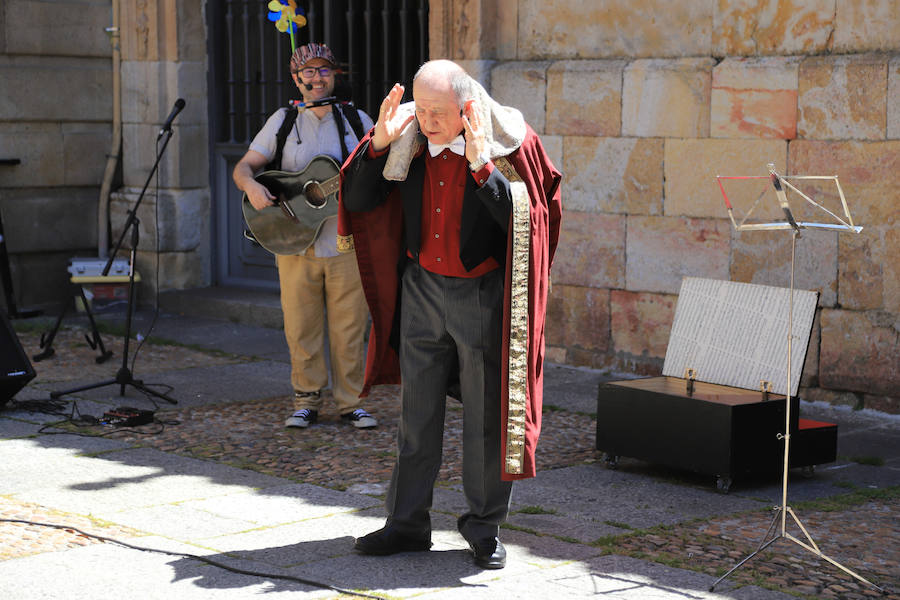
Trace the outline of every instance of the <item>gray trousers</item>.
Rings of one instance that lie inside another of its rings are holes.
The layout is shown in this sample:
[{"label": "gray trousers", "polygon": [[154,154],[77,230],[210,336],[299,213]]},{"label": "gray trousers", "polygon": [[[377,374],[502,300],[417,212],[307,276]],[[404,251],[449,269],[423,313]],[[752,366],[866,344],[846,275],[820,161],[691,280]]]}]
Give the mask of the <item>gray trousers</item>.
[{"label": "gray trousers", "polygon": [[503,269],[497,269],[479,278],[456,278],[433,274],[410,260],[403,276],[400,348],[399,355],[402,378],[401,394],[402,410],[398,434],[398,455],[386,501],[389,523],[400,531],[419,536],[431,533],[429,511],[432,505],[433,489],[441,464],[445,408],[449,376],[458,364],[463,408],[463,485],[469,511],[458,519],[458,529],[470,541],[498,535],[499,527],[508,514],[512,482],[501,481],[500,378],[502,323]]}]

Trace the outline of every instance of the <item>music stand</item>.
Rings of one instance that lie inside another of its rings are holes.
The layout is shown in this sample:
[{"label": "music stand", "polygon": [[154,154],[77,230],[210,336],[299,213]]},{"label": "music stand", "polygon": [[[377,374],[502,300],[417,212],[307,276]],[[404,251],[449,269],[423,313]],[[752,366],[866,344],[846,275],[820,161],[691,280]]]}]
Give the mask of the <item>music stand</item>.
[{"label": "music stand", "polygon": [[[784,440],[782,491],[781,506],[775,507],[775,514],[767,531],[756,550],[741,560],[711,585],[709,590],[713,591],[718,584],[747,562],[780,539],[784,538],[802,547],[883,594],[885,590],[824,554],[816,544],[791,507],[787,505],[788,472],[789,468],[791,409],[792,381],[791,372],[791,357],[793,326],[793,304],[795,255],[796,241],[800,236],[801,229],[814,228],[834,231],[859,233],[863,228],[854,225],[841,187],[837,176],[781,176],[775,170],[774,164],[768,163],[769,176],[716,176],[729,216],[736,231],[786,230],[791,234],[791,255],[787,357],[787,382],[785,402],[785,433],[777,435]],[[785,221],[777,221],[754,223],[746,223],[764,194],[761,194],[748,212],[739,222],[735,220],[731,203],[721,181],[731,179],[769,179],[775,192],[776,200],[785,215]],[[844,213],[843,218],[813,200],[793,185],[787,180],[832,180],[836,185]],[[795,220],[786,196],[785,187],[795,191],[809,203],[831,215],[838,223],[799,222]],[[806,538],[808,544],[786,531],[787,514],[791,517]],[[776,529],[780,518],[780,527]]]},{"label": "music stand", "polygon": [[[178,404],[176,400],[165,394],[149,388],[141,380],[135,379],[128,365],[130,335],[134,308],[134,293],[136,254],[139,241],[139,219],[135,216],[172,135],[171,123],[180,108],[176,108],[161,131],[157,140],[164,138],[153,166],[134,206],[129,212],[120,237],[102,272],[103,277],[107,276],[130,228],[131,236],[128,297],[121,367],[117,372],[115,378],[66,390],[50,392],[50,397],[55,400],[61,396],[116,384],[120,385],[120,395],[124,397],[126,386],[131,386],[147,394],[161,399],[173,404]],[[185,101],[178,99],[182,107]]]}]

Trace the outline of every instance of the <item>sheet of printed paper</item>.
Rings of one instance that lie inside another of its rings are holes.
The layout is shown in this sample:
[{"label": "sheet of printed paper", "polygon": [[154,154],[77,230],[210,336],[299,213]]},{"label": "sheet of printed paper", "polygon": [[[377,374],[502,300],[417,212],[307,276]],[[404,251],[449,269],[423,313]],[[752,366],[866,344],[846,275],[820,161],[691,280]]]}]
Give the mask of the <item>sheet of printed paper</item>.
[{"label": "sheet of printed paper", "polygon": [[[785,288],[708,279],[687,277],[683,279],[663,368],[663,375],[683,378],[686,368],[694,369],[696,380],[748,389],[760,389],[760,381],[770,381],[773,393],[786,394],[787,387],[788,325],[790,290]],[[817,304],[817,292],[794,289],[791,364],[791,395],[796,395]]]}]

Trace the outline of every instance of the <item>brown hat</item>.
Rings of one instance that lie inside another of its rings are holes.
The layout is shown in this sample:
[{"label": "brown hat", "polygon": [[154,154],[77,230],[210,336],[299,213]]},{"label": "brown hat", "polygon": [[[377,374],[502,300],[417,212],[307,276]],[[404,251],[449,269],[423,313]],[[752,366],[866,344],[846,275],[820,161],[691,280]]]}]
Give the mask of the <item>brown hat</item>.
[{"label": "brown hat", "polygon": [[330,48],[323,44],[310,43],[305,45],[297,47],[291,56],[290,65],[290,69],[292,73],[298,73],[311,59],[320,58],[325,60],[337,67],[337,62]]}]

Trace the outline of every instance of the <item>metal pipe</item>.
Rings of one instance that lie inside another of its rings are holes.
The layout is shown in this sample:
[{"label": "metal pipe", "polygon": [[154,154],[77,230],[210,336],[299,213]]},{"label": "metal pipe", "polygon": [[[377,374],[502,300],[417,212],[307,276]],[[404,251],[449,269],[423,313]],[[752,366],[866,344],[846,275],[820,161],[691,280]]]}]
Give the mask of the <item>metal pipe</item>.
[{"label": "metal pipe", "polygon": [[121,59],[119,19],[119,0],[112,0],[112,25],[105,30],[109,34],[112,47],[113,112],[113,123],[112,138],[101,187],[98,204],[97,223],[98,257],[103,258],[108,258],[109,234],[109,199],[112,182],[116,171],[121,149],[122,127],[121,104],[121,75],[120,71]]}]

